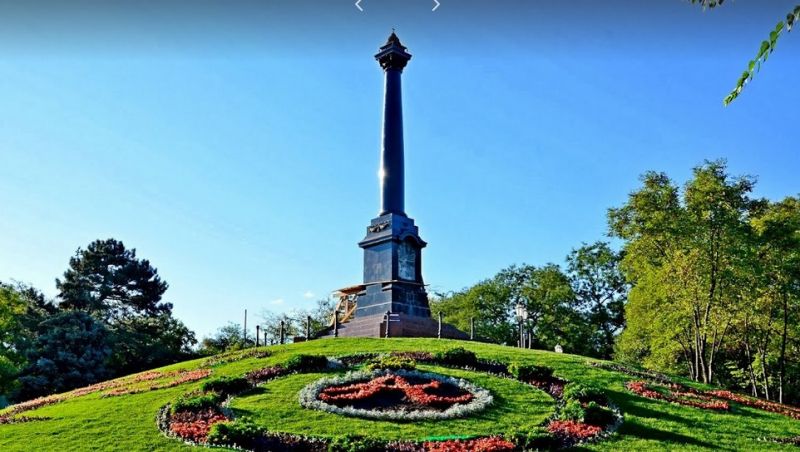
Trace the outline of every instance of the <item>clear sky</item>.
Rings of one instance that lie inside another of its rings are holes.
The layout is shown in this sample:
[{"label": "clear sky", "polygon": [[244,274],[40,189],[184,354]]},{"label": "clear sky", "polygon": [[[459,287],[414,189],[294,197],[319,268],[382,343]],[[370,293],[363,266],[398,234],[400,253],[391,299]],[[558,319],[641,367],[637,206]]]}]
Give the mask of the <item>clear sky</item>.
[{"label": "clear sky", "polygon": [[511,263],[559,263],[574,246],[604,238],[606,208],[622,204],[645,170],[663,170],[682,183],[703,159],[728,158],[731,173],[759,175],[756,195],[776,199],[799,193],[800,152],[797,145],[800,62],[800,36],[790,32],[737,102],[725,109],[721,102],[761,42],[797,1],[737,1],[707,12],[682,0],[574,1],[443,0],[436,13],[428,0],[363,0],[360,13],[350,0],[238,1],[153,1],[0,2],[0,280],[24,280],[54,297],[54,283],[76,249],[98,238],[116,237],[151,261],[170,285],[165,299],[175,304],[175,314],[202,337],[229,321],[241,322],[242,313],[305,307],[338,288],[361,282],[362,254],[356,244],[377,212],[382,74],[372,56],[394,27],[414,57],[404,73],[407,210],[429,245],[423,255],[423,273],[432,290],[456,290],[489,276]]}]

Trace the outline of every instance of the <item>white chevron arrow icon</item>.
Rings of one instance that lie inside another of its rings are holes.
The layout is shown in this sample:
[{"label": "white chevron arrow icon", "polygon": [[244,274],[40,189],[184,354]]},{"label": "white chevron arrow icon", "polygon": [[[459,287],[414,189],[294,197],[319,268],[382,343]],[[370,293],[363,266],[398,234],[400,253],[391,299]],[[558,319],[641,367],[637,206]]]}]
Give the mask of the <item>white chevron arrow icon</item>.
[{"label": "white chevron arrow icon", "polygon": [[362,12],[364,11],[360,4],[363,1],[361,0],[356,0],[355,5],[355,6],[358,10]]},{"label": "white chevron arrow icon", "polygon": [[433,11],[435,12],[439,7],[440,6],[440,2],[437,0],[433,0],[435,5],[432,10]]}]

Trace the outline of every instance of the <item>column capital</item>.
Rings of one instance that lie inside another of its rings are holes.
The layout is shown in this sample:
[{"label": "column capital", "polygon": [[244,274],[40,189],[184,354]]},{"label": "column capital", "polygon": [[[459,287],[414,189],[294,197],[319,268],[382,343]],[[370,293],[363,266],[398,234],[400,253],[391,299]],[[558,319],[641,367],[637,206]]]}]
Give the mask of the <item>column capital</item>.
[{"label": "column capital", "polygon": [[405,67],[412,56],[402,44],[396,34],[392,32],[385,45],[381,47],[379,52],[374,56],[384,70],[395,70],[402,71]]}]

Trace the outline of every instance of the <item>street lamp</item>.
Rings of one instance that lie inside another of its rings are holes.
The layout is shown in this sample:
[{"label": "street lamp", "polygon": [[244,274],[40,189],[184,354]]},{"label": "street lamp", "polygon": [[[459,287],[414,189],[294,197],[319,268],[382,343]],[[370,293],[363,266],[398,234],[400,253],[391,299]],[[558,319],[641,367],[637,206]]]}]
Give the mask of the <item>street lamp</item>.
[{"label": "street lamp", "polygon": [[519,332],[519,344],[520,348],[525,348],[525,342],[523,326],[524,321],[526,321],[528,317],[528,313],[527,309],[523,303],[517,303],[515,307],[515,311],[518,322]]}]

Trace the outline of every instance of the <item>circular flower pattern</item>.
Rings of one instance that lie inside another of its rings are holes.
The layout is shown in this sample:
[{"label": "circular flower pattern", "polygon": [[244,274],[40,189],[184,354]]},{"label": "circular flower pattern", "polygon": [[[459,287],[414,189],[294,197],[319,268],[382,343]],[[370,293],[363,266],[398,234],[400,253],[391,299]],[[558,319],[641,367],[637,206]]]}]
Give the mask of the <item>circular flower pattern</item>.
[{"label": "circular flower pattern", "polygon": [[[405,370],[376,370],[372,371],[349,372],[343,376],[323,378],[305,387],[300,393],[299,400],[303,407],[342,415],[374,419],[386,419],[398,421],[410,421],[436,419],[448,419],[466,416],[481,411],[492,403],[493,398],[490,392],[465,380],[438,374]],[[377,396],[384,400],[389,393],[400,397],[393,406],[370,406],[369,400]]]}]

